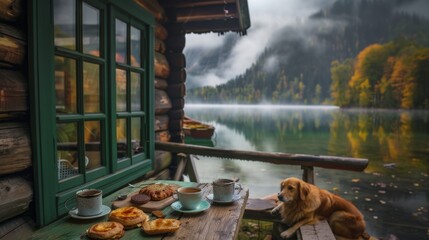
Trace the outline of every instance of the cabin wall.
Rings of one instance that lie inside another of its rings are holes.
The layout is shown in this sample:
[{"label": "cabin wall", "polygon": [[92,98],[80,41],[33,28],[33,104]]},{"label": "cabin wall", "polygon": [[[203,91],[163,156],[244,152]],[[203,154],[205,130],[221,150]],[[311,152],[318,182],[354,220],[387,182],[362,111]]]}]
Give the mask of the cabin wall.
[{"label": "cabin wall", "polygon": [[28,100],[27,49],[26,28],[27,24],[26,13],[26,2],[21,0],[5,0],[0,2],[0,239],[8,232],[11,231],[11,227],[28,221],[29,216],[33,216],[30,206],[33,199],[32,169],[31,146]]},{"label": "cabin wall", "polygon": [[[172,28],[169,22],[164,8],[155,0],[139,0],[138,2],[155,16],[157,23],[155,30],[155,121],[156,141],[184,143],[184,136],[182,130],[184,111],[185,81],[186,77],[186,73],[185,69],[186,65],[185,57],[183,51],[185,44],[185,33],[178,31]],[[172,177],[176,168],[177,157],[169,152],[161,151],[156,151],[154,172],[158,172],[168,166],[170,179]]]}]

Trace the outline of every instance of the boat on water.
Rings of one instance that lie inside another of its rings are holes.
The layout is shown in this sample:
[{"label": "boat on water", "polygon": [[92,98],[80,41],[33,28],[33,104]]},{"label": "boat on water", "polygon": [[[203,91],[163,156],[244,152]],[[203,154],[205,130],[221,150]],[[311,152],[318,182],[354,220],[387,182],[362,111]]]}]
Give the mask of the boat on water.
[{"label": "boat on water", "polygon": [[214,126],[209,124],[205,123],[199,121],[186,116],[185,116],[183,124],[183,128],[185,135],[191,137],[195,139],[211,139],[213,135],[215,130]]}]

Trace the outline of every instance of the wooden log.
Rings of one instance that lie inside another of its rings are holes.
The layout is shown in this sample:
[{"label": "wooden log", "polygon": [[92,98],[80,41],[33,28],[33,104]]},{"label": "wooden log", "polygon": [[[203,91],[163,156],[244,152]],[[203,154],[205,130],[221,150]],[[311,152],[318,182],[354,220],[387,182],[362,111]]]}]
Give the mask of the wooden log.
[{"label": "wooden log", "polygon": [[184,97],[186,93],[186,89],[185,84],[169,84],[167,89],[167,93],[171,99],[172,98]]},{"label": "wooden log", "polygon": [[0,66],[10,67],[21,64],[23,62],[25,55],[26,44],[24,40],[24,36],[22,32],[18,29],[8,25],[4,24],[0,24]]},{"label": "wooden log", "polygon": [[0,113],[17,112],[23,111],[23,112],[28,110],[27,97],[27,83],[25,79],[24,80],[24,75],[20,72],[8,70],[0,70]]},{"label": "wooden log", "polygon": [[0,126],[0,176],[3,175],[18,172],[26,169],[32,165],[31,160],[31,147],[28,126],[21,123],[1,123]]},{"label": "wooden log", "polygon": [[159,78],[155,78],[155,80],[154,84],[156,89],[164,90],[167,89],[168,85],[167,81],[164,79]]},{"label": "wooden log", "polygon": [[156,115],[155,118],[155,131],[157,131],[168,130],[169,122],[169,117],[166,115]]},{"label": "wooden log", "polygon": [[0,2],[0,18],[6,20],[10,21],[14,21],[18,19],[19,15],[20,17],[23,9],[22,4],[22,0],[3,0],[1,1]]},{"label": "wooden log", "polygon": [[170,134],[168,130],[164,131],[161,131],[155,132],[155,140],[161,142],[168,142],[170,139]]},{"label": "wooden log", "polygon": [[185,105],[185,101],[183,97],[180,97],[176,98],[172,98],[170,99],[172,104],[172,108],[175,109],[184,109]]},{"label": "wooden log", "polygon": [[170,142],[175,143],[184,143],[185,136],[183,132],[184,131],[176,131],[172,130],[171,132],[170,130]]},{"label": "wooden log", "polygon": [[169,130],[173,132],[176,131],[181,131],[182,129],[183,124],[183,120],[181,119],[175,119],[171,121],[169,121],[168,129],[171,129]]},{"label": "wooden log", "polygon": [[155,29],[155,38],[157,38],[163,41],[165,41],[166,40],[168,36],[168,32],[166,28],[161,24],[157,23],[159,24],[156,24]]},{"label": "wooden log", "polygon": [[[235,2],[231,4],[225,4],[209,6],[204,6],[188,8],[177,8],[174,14],[175,22],[180,23],[186,23],[196,21],[220,20],[224,20],[233,18],[237,18],[239,15]],[[224,9],[228,9],[228,13],[226,17]],[[173,17],[172,15],[169,15],[169,19]]]},{"label": "wooden log", "polygon": [[175,68],[182,69],[186,67],[186,59],[185,55],[181,52],[168,52],[170,53],[166,53],[166,57],[169,63],[171,69]]},{"label": "wooden log", "polygon": [[199,146],[184,144],[180,144],[161,142],[155,142],[155,149],[160,150],[170,151],[174,153],[181,153],[215,157],[256,161],[271,163],[275,164],[290,165],[312,166],[333,169],[356,171],[362,171],[368,166],[368,159],[344,157],[315,155],[281,153],[270,152],[250,151],[233,150]]},{"label": "wooden log", "polygon": [[183,0],[179,1],[175,0],[162,0],[162,6],[171,8],[189,8],[201,6],[206,6],[224,4],[228,4],[235,3],[238,1],[234,0],[225,0],[221,1],[217,0],[197,0],[199,1],[191,0]]},{"label": "wooden log", "polygon": [[170,166],[170,165],[172,161],[172,155],[170,152],[164,151],[155,151],[155,157],[154,168],[155,172],[158,172]]},{"label": "wooden log", "polygon": [[166,50],[166,46],[164,42],[164,41],[161,40],[157,38],[155,39],[155,43],[154,48],[155,46],[155,51],[160,53],[164,54]]},{"label": "wooden log", "polygon": [[172,70],[171,68],[170,74],[167,80],[168,80],[169,83],[174,84],[181,83],[185,83],[186,81],[187,73],[186,75],[186,70],[183,68],[173,68]]},{"label": "wooden log", "polygon": [[163,114],[167,113],[171,108],[172,107],[170,99],[166,92],[163,90],[161,90],[155,89],[155,113],[156,115]]},{"label": "wooden log", "polygon": [[166,55],[160,54],[162,53],[155,52],[155,56],[154,60],[155,64],[155,75],[156,77],[165,78],[165,79],[169,76],[170,70],[169,64],[165,56]]},{"label": "wooden log", "polygon": [[2,222],[1,221],[0,228],[0,239],[30,239],[33,234],[36,227],[34,220],[29,216],[31,214],[24,214],[17,216]]},{"label": "wooden log", "polygon": [[168,114],[169,114],[170,121],[174,119],[183,119],[185,115],[183,109],[173,109],[171,110],[170,110]]},{"label": "wooden log", "polygon": [[177,35],[173,35],[169,36],[166,40],[166,44],[167,48],[168,49],[175,52],[182,52],[185,46],[186,41],[185,34],[175,34]]},{"label": "wooden log", "polygon": [[32,200],[33,192],[31,183],[23,178],[18,176],[12,177],[4,178],[0,179],[0,222],[26,212],[29,208],[29,204]]}]

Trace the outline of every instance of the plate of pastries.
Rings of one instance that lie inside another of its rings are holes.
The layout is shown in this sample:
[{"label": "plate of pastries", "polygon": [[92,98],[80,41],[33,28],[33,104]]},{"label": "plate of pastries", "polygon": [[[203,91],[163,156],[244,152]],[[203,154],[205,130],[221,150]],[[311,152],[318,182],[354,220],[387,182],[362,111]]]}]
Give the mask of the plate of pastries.
[{"label": "plate of pastries", "polygon": [[[112,210],[108,217],[108,221],[96,223],[87,229],[87,237],[91,239],[107,239],[112,240],[121,238],[125,235],[127,230],[132,229],[139,228],[148,235],[152,235],[168,233],[172,233],[176,231],[180,228],[180,221],[176,219],[160,218],[149,220],[149,216],[142,210],[136,207],[131,206],[127,207],[123,207]],[[160,214],[159,212],[153,216]]]}]

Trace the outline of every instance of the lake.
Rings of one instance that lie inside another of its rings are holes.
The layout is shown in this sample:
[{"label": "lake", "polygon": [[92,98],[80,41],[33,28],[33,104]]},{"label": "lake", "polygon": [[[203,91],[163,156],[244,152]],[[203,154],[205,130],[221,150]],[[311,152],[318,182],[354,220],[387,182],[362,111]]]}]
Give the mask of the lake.
[{"label": "lake", "polygon": [[[216,129],[212,144],[218,148],[273,152],[325,155],[365,158],[369,159],[369,165],[364,172],[353,172],[315,168],[315,181],[318,186],[352,201],[364,214],[367,225],[367,232],[374,236],[386,239],[429,239],[429,111],[372,110],[368,109],[341,109],[334,107],[322,107],[253,105],[209,105],[187,104],[185,110],[187,116],[215,125]],[[241,183],[249,187],[250,197],[255,198],[278,192],[281,179],[293,176],[301,178],[303,173],[300,167],[274,164],[198,156],[196,166],[201,181],[209,182],[220,177],[239,177]]]}]

